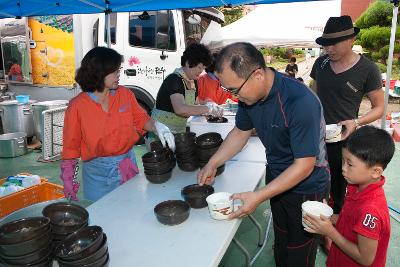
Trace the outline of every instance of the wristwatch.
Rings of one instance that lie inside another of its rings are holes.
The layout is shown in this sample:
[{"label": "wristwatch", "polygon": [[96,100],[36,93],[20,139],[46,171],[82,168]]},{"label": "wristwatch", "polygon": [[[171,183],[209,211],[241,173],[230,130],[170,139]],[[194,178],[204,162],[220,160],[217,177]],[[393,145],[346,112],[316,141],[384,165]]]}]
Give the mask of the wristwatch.
[{"label": "wristwatch", "polygon": [[355,119],[353,120],[356,126],[357,129],[360,125],[360,124],[358,119]]}]

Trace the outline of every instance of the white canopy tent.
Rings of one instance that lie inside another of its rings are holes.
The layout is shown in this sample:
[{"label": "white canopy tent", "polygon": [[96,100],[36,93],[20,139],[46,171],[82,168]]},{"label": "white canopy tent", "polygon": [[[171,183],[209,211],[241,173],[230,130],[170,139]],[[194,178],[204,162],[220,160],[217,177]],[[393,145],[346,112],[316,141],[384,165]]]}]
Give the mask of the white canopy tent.
[{"label": "white canopy tent", "polygon": [[330,16],[340,16],[340,1],[336,0],[335,1],[315,2],[283,3],[257,6],[255,10],[233,23],[212,32],[207,32],[203,38],[202,42],[213,48],[218,48],[236,42],[247,41],[257,46],[303,47],[318,47],[314,40],[321,35],[324,25]]}]

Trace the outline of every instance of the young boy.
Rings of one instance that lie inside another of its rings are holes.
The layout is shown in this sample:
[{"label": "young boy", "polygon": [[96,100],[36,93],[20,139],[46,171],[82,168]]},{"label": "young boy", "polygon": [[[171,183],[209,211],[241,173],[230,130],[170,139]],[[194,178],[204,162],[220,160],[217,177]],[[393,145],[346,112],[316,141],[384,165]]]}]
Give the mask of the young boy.
[{"label": "young boy", "polygon": [[295,78],[295,77],[298,72],[298,67],[296,63],[296,59],[295,57],[291,57],[289,65],[288,63],[285,69],[285,73],[290,76]]},{"label": "young boy", "polygon": [[364,126],[354,132],[348,139],[343,149],[342,173],[348,184],[344,205],[340,213],[335,228],[330,220],[322,215],[319,217],[308,214],[304,216],[305,221],[308,226],[304,229],[309,232],[325,235],[332,239],[333,243],[328,255],[327,266],[349,267],[354,266],[385,266],[387,250],[390,236],[390,220],[387,202],[383,188],[385,177],[381,175],[394,154],[395,146],[393,140],[386,131],[370,126]]}]

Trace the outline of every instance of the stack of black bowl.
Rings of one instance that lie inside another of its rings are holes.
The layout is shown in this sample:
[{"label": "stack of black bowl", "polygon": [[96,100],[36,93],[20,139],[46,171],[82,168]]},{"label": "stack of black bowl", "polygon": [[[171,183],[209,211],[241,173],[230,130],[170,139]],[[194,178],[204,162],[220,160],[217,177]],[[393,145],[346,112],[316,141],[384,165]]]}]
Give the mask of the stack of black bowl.
[{"label": "stack of black bowl", "polygon": [[104,267],[108,266],[110,260],[109,258],[107,242],[107,237],[100,226],[87,226],[77,231],[70,235],[59,244],[55,251],[55,255],[60,267]]},{"label": "stack of black bowl", "polygon": [[[197,154],[197,156],[199,163],[200,168],[204,167],[207,163],[209,160],[215,153],[219,148],[223,141],[223,140],[220,134],[215,132],[210,132],[201,135],[196,138]],[[224,164],[217,168],[217,172],[216,175],[217,175],[221,174],[224,170],[225,168],[225,164]]]},{"label": "stack of black bowl", "polygon": [[184,171],[194,171],[199,168],[196,153],[196,143],[195,145],[196,134],[192,132],[187,132],[183,133],[179,133],[175,134],[174,133],[176,150],[175,151],[176,156],[177,164],[180,169]]},{"label": "stack of black bowl", "polygon": [[176,159],[173,151],[167,146],[168,147],[163,147],[161,141],[154,141],[150,143],[150,149],[151,151],[155,151],[164,150],[166,153],[168,158],[170,159],[172,167],[173,169],[176,165]]},{"label": "stack of black bowl", "polygon": [[65,202],[57,202],[46,206],[42,211],[43,216],[50,218],[51,231],[53,236],[53,241],[55,245],[56,245],[65,239],[69,235],[74,232],[88,225],[89,214],[86,209],[78,205],[73,204]]},{"label": "stack of black bowl", "polygon": [[8,223],[0,227],[0,266],[26,266],[47,267],[52,266],[52,237],[50,227],[50,219],[43,217],[29,217]]},{"label": "stack of black bowl", "polygon": [[171,178],[172,173],[172,169],[173,169],[175,165],[175,161],[172,151],[167,148],[156,150],[145,153],[142,157],[143,166],[145,175],[147,180],[152,183],[158,184],[163,183],[167,181]]}]

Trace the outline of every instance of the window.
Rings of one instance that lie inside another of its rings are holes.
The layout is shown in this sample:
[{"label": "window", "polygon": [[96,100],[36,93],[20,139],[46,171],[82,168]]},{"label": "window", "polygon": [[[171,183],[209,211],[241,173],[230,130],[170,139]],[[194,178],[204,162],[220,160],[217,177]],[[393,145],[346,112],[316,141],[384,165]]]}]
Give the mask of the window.
[{"label": "window", "polygon": [[164,10],[160,11],[143,12],[133,12],[129,14],[129,44],[132,46],[146,47],[150,48],[170,50],[176,50],[176,45],[175,30],[174,28],[172,12]]},{"label": "window", "polygon": [[203,16],[201,16],[201,20],[200,24],[190,24],[188,21],[189,15],[190,17],[193,13],[188,11],[184,11],[183,14],[185,33],[185,41],[186,45],[188,45],[192,43],[199,43],[210,24],[211,20],[210,19]]},{"label": "window", "polygon": [[[111,13],[109,14],[110,24],[110,30],[111,42],[112,44],[116,44],[116,35],[117,17],[117,13]],[[104,38],[105,43],[107,43],[107,21],[105,20]]]}]

